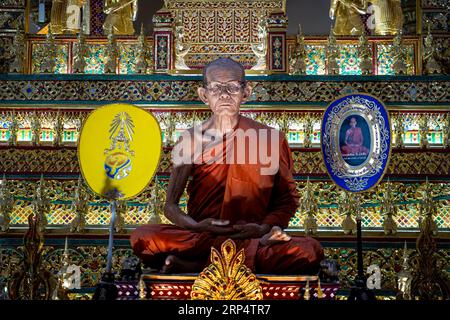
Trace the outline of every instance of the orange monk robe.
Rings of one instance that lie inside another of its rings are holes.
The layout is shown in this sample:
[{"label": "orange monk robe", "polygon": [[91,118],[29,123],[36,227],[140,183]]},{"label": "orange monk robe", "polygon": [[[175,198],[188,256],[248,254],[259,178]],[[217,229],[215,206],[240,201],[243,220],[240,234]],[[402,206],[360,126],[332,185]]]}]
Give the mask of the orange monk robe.
[{"label": "orange monk robe", "polygon": [[[193,164],[192,177],[187,189],[189,196],[187,209],[190,216],[197,221],[207,218],[213,218],[230,220],[230,225],[250,223],[277,225],[285,229],[298,208],[298,195],[292,175],[293,162],[287,141],[281,133],[273,139],[279,139],[278,148],[272,150],[270,141],[274,137],[269,132],[268,153],[279,160],[279,167],[275,174],[262,175],[260,170],[267,159],[254,164],[216,164]],[[195,232],[172,225],[145,225],[136,229],[132,234],[130,239],[133,250],[149,266],[161,266],[166,256],[172,254],[184,259],[203,262],[207,265],[211,246],[218,248],[228,237],[219,236],[206,232]],[[319,242],[309,237],[293,237],[290,241],[268,246],[259,245],[259,239],[235,240],[238,248],[244,248],[246,256],[245,264],[257,273],[291,274],[316,272],[323,257],[323,250]],[[240,115],[236,129],[261,129],[270,130],[271,128]],[[259,152],[259,148],[245,148],[247,161],[252,153]],[[231,145],[235,157],[240,146],[235,143]],[[230,143],[224,146],[224,157],[230,151]],[[205,158],[209,158],[211,150],[207,150],[201,155]],[[236,141],[236,134],[232,140]]]}]

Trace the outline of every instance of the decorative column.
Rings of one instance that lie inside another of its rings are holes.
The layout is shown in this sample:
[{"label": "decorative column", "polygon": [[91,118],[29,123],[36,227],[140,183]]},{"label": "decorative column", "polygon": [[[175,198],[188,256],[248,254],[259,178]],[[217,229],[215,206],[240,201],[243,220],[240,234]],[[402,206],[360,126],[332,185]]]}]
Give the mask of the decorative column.
[{"label": "decorative column", "polygon": [[174,22],[172,14],[166,7],[165,4],[162,9],[158,10],[156,14],[153,16],[154,32],[154,67],[156,73],[166,73],[173,68],[173,60],[174,62],[172,46],[173,48],[173,31],[172,26]]},{"label": "decorative column", "polygon": [[274,12],[269,15],[268,20],[268,61],[269,70],[273,73],[285,73],[288,71],[287,62],[286,31],[287,29],[287,22],[288,22],[286,14],[283,12]]}]

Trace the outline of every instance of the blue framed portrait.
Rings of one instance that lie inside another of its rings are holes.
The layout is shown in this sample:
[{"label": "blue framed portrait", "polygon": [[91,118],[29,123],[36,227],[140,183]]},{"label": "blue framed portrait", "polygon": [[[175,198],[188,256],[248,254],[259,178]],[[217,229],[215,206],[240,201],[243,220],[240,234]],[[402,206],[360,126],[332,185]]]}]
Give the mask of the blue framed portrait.
[{"label": "blue framed portrait", "polygon": [[325,111],[321,129],[321,145],[323,157],[328,174],[338,186],[350,192],[364,192],[376,186],[381,180],[388,165],[391,149],[391,129],[389,115],[385,107],[381,101],[371,95],[358,93],[341,97],[331,103]]}]

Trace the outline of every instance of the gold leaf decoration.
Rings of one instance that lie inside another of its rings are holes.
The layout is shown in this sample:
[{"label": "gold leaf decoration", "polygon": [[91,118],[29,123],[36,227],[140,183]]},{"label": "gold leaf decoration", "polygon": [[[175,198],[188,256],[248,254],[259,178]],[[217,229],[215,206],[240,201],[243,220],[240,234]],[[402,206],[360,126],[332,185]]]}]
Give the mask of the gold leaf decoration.
[{"label": "gold leaf decoration", "polygon": [[262,300],[263,296],[260,283],[250,269],[244,264],[245,256],[243,249],[236,253],[236,245],[230,238],[221,245],[221,255],[215,248],[211,247],[211,264],[203,270],[193,284],[191,294],[191,299],[196,300]]}]

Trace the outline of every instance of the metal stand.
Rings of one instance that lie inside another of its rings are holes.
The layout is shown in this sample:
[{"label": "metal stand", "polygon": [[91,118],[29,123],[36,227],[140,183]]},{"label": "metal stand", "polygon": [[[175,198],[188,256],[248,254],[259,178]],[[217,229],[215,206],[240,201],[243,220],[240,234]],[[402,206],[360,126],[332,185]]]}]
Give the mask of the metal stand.
[{"label": "metal stand", "polygon": [[361,222],[361,218],[359,213],[356,218],[357,226],[357,263],[358,273],[354,281],[354,285],[351,289],[350,294],[347,300],[354,301],[372,301],[376,300],[375,294],[372,290],[368,289],[366,283],[367,279],[364,275],[363,266],[363,258],[362,239]]},{"label": "metal stand", "polygon": [[107,258],[107,263],[105,272],[96,288],[93,298],[93,300],[116,300],[118,293],[117,288],[114,283],[114,273],[112,273],[112,260],[113,244],[114,226],[116,217],[117,201],[113,199],[111,202],[111,217],[109,229],[108,251]]}]

